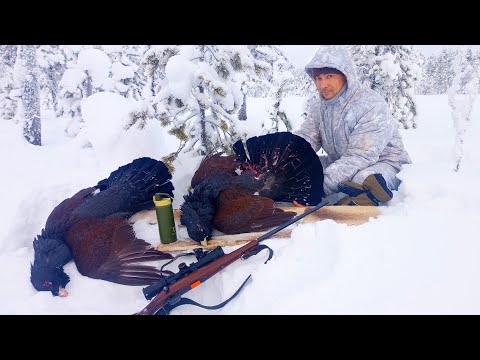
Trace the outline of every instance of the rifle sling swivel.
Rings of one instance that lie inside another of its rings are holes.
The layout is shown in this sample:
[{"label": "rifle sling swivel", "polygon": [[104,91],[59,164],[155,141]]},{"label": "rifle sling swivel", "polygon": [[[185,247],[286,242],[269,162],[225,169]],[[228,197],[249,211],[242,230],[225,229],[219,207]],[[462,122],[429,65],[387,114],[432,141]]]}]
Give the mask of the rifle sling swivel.
[{"label": "rifle sling swivel", "polygon": [[269,255],[267,259],[264,264],[266,264],[273,256],[273,250],[266,245],[262,244],[258,244],[258,245],[254,247],[254,248],[247,252],[241,257],[244,259],[248,259],[248,258],[257,254],[261,251],[265,249],[268,249],[269,251]]}]

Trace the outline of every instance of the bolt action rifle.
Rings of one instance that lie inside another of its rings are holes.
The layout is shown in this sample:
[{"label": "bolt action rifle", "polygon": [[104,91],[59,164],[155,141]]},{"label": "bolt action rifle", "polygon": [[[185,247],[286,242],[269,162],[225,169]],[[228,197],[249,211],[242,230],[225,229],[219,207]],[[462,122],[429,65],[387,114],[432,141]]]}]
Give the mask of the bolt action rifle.
[{"label": "bolt action rifle", "polygon": [[255,255],[263,249],[268,249],[270,253],[268,258],[265,263],[271,259],[273,252],[268,246],[259,243],[285,228],[324,206],[329,204],[333,205],[346,195],[342,193],[335,193],[325,198],[316,206],[302,214],[277,227],[256,239],[251,241],[230,253],[225,254],[220,246],[210,251],[204,251],[200,248],[193,250],[198,261],[188,265],[184,263],[179,264],[179,271],[162,279],[159,281],[143,289],[144,296],[148,300],[152,300],[144,308],[134,315],[168,315],[173,308],[182,305],[189,304],[212,310],[221,308],[236,296],[243,288],[251,276],[250,274],[247,278],[231,297],[218,305],[210,306],[203,305],[187,298],[182,298],[182,295],[193,289],[238,259],[246,259],[251,256]]}]

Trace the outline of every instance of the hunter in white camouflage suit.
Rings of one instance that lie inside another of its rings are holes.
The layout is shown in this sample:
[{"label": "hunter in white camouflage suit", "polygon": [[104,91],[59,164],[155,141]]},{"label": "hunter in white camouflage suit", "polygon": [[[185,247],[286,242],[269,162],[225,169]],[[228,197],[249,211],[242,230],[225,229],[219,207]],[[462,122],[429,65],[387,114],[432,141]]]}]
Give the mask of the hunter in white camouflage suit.
[{"label": "hunter in white camouflage suit", "polygon": [[320,156],[324,169],[324,188],[326,195],[339,191],[345,192],[352,197],[343,200],[342,204],[357,205],[378,205],[391,199],[392,195],[391,190],[397,190],[400,182],[396,176],[403,164],[411,163],[411,159],[404,148],[397,124],[390,113],[389,106],[379,93],[357,82],[355,67],[345,46],[321,46],[310,63],[306,65],[305,69],[315,82],[318,92],[317,98],[310,103],[306,119],[297,134],[308,140],[316,152],[322,147],[328,156]]}]

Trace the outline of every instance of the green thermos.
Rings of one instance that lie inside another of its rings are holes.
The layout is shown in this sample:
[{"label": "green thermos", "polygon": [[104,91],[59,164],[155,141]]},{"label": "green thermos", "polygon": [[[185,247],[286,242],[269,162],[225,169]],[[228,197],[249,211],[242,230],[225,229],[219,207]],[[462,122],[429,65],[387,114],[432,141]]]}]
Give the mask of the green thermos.
[{"label": "green thermos", "polygon": [[172,199],[169,194],[163,193],[156,193],[153,198],[153,201],[155,205],[158,227],[159,228],[160,240],[162,244],[168,244],[177,241],[176,229],[175,224],[172,203]]}]

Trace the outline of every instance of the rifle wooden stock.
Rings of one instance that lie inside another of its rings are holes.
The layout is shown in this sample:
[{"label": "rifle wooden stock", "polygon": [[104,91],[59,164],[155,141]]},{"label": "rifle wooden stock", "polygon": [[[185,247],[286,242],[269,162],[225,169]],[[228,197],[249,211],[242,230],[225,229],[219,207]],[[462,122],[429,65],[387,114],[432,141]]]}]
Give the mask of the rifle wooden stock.
[{"label": "rifle wooden stock", "polygon": [[174,299],[178,299],[184,294],[202,283],[238,259],[258,245],[259,241],[257,240],[252,240],[252,241],[233,251],[220,257],[212,262],[191,273],[171,284],[168,288],[160,292],[140,311],[133,315],[154,315],[167,304]]}]

